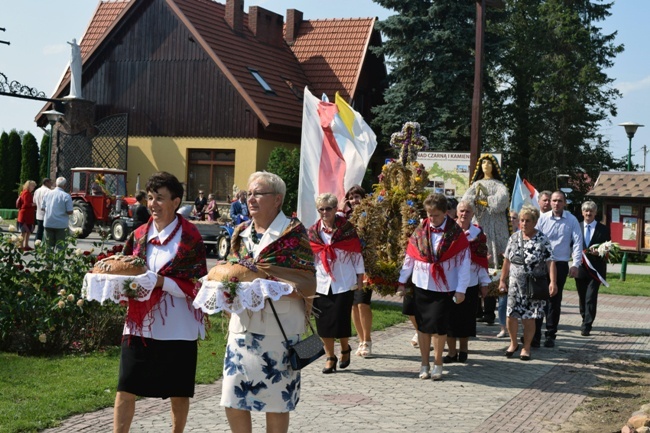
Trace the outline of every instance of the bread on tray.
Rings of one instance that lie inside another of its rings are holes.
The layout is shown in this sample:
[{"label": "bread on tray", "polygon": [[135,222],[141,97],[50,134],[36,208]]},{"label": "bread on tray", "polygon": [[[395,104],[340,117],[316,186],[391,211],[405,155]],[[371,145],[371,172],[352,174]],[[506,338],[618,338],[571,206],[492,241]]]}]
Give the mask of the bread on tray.
[{"label": "bread on tray", "polygon": [[207,279],[213,281],[221,281],[226,280],[230,281],[234,276],[238,282],[250,282],[258,278],[265,278],[264,274],[259,272],[255,272],[244,266],[236,263],[225,262],[216,265],[209,271]]},{"label": "bread on tray", "polygon": [[137,256],[125,255],[112,255],[114,256],[107,257],[95,263],[94,267],[92,269],[92,273],[128,276],[136,276],[146,273],[148,269],[144,260]]}]

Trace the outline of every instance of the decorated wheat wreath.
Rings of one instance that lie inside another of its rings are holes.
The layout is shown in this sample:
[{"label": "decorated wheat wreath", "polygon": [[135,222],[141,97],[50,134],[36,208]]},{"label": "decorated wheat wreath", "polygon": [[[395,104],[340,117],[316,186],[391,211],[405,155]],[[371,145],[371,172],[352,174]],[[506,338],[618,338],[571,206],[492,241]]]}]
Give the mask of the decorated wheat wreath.
[{"label": "decorated wheat wreath", "polygon": [[390,145],[399,151],[399,158],[384,165],[379,179],[379,183],[373,186],[373,194],[365,198],[359,205],[355,206],[350,220],[356,226],[358,234],[364,245],[363,252],[366,274],[370,288],[382,295],[390,295],[396,292],[399,274],[403,261],[408,240],[420,221],[423,211],[422,203],[428,194],[425,188],[428,183],[428,173],[424,166],[416,161],[417,151],[428,149],[428,140],[419,134],[420,126],[417,122],[406,122],[401,131],[391,136]]}]

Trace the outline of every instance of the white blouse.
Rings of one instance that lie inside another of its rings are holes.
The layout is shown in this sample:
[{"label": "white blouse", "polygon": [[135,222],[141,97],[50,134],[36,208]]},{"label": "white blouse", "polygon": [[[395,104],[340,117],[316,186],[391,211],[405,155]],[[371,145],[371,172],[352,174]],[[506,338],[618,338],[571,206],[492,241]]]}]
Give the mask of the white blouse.
[{"label": "white blouse", "polygon": [[[315,261],[317,284],[317,293],[327,295],[331,286],[332,294],[339,294],[349,291],[358,281],[358,274],[364,274],[365,270],[363,258],[361,253],[345,251],[337,248],[333,248],[336,255],[336,261],[332,263],[328,258],[329,265],[333,276],[333,279],[326,271],[319,254],[315,254]],[[331,244],[332,234],[325,233],[321,227],[319,235],[326,245]]]},{"label": "white blouse", "polygon": [[[406,254],[399,278],[399,283],[404,285],[410,276],[412,277],[412,282],[418,287],[425,290],[440,292],[444,292],[455,291],[461,293],[465,293],[470,281],[471,255],[469,248],[459,253],[460,264],[456,258],[452,258],[442,263],[442,267],[447,281],[447,287],[441,279],[434,280],[431,274],[431,264],[417,260]],[[437,251],[438,246],[442,238],[443,233],[431,233],[431,243],[433,251]],[[444,230],[447,220],[446,218],[440,228]]]},{"label": "white blouse", "polygon": [[[470,271],[470,280],[468,284],[469,288],[479,284],[482,286],[487,286],[491,282],[491,278],[490,278],[486,268],[480,266],[473,262],[471,262]],[[480,228],[474,225],[470,225],[469,229],[465,231],[466,236],[470,242],[476,238],[481,232]],[[470,257],[471,259],[471,252]]]},{"label": "white blouse", "polygon": [[[154,308],[152,317],[147,316],[143,323],[142,333],[140,334],[137,329],[132,329],[125,323],[124,334],[136,335],[159,340],[179,340],[192,341],[205,338],[205,331],[204,324],[196,320],[194,307],[175,281],[170,278],[164,277],[163,294],[158,306]],[[147,246],[147,265],[150,270],[156,273],[175,257],[182,232],[182,228],[174,236],[170,242],[165,245],[154,245],[149,242]],[[178,222],[177,216],[173,222],[159,232],[152,223],[148,233],[148,240],[158,238],[162,244],[172,233]]]}]

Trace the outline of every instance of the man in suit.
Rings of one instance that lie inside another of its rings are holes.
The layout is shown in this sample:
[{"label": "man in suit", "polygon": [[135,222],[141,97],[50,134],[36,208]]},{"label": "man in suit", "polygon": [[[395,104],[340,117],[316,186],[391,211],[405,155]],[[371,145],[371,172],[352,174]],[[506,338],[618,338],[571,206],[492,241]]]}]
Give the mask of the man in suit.
[{"label": "man in suit", "polygon": [[581,225],[582,226],[584,242],[583,247],[585,254],[594,269],[589,268],[584,261],[580,267],[576,281],[576,285],[579,296],[579,308],[582,318],[581,335],[585,336],[589,336],[596,315],[597,305],[597,298],[598,292],[601,282],[594,271],[595,270],[604,278],[606,278],[607,265],[606,258],[599,256],[597,250],[592,247],[611,240],[610,228],[596,221],[597,207],[596,203],[592,201],[587,201],[582,204],[581,208],[584,219]]}]

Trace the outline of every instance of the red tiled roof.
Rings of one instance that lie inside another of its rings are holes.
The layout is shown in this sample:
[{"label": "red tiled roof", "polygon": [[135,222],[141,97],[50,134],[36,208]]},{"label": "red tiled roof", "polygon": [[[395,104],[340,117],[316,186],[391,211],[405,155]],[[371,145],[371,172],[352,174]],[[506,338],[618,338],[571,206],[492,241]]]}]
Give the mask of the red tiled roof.
[{"label": "red tiled roof", "polygon": [[108,29],[111,28],[116,19],[125,8],[131,0],[115,0],[111,1],[104,1],[100,2],[88,26],[80,44],[82,58],[86,59],[92,48],[101,40]]},{"label": "red tiled roof", "polygon": [[[375,18],[352,19],[305,20],[301,22],[294,44],[290,47],[285,43],[275,46],[259,41],[248,28],[248,14],[243,14],[243,31],[237,35],[225,21],[225,5],[212,0],[165,0],[170,8],[174,11],[237,89],[265,125],[276,124],[297,127],[301,126],[302,102],[294,92],[301,93],[306,84],[318,98],[323,91],[332,99],[336,90],[349,101],[354,95],[374,24]],[[82,58],[85,62],[131,6],[136,6],[136,0],[101,0],[80,43]],[[249,68],[256,69],[275,92],[266,93],[250,72]],[[69,69],[67,69],[53,97],[63,97],[61,93],[69,81]],[[48,103],[36,118],[42,117],[42,111],[49,108]]]},{"label": "red tiled roof", "polygon": [[[190,29],[200,43],[205,42],[208,52],[213,54],[216,62],[256,112],[263,124],[280,124],[299,128],[301,124],[302,102],[292,91],[283,78],[289,79],[301,92],[308,80],[286,42],[276,47],[259,41],[248,28],[248,14],[244,14],[243,31],[237,35],[225,21],[225,5],[209,0],[168,0],[169,5],[175,4],[183,15],[187,18]],[[249,68],[257,70],[275,93],[266,93],[250,72]]]},{"label": "red tiled roof", "polygon": [[592,190],[586,196],[617,198],[647,198],[650,190],[650,173],[644,172],[601,172]]},{"label": "red tiled roof", "polygon": [[312,93],[319,98],[321,93],[326,93],[331,100],[337,90],[347,101],[353,98],[372,32],[375,22],[375,18],[359,18],[357,19],[341,19],[307,20],[302,22],[298,30],[295,43],[291,47],[307,76],[313,83]]}]

